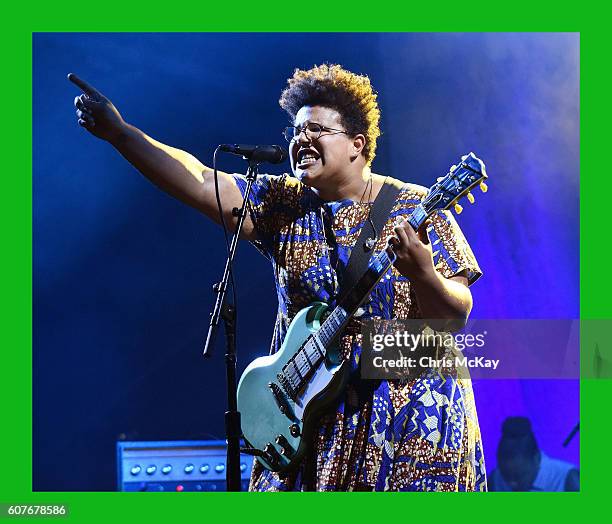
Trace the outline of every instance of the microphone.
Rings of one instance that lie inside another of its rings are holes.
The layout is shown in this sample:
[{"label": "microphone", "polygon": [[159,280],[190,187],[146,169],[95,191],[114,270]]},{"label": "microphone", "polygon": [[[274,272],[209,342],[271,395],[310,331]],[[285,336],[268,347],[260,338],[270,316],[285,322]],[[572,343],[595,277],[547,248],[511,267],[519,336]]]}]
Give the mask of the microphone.
[{"label": "microphone", "polygon": [[277,145],[256,145],[234,144],[221,144],[218,148],[222,151],[242,156],[247,159],[258,162],[268,162],[274,164],[281,163],[287,159],[288,153],[285,149]]}]

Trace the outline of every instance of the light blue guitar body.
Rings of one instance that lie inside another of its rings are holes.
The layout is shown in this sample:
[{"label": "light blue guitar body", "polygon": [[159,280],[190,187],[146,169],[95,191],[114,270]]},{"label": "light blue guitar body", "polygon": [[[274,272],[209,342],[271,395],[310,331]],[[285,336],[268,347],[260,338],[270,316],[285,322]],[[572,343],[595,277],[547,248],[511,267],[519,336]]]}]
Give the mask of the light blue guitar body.
[{"label": "light blue guitar body", "polygon": [[342,362],[336,348],[329,348],[325,357],[295,399],[290,398],[286,393],[281,392],[288,405],[285,414],[280,410],[273,391],[268,384],[279,382],[277,377],[308,338],[320,329],[322,316],[329,307],[323,303],[315,303],[298,313],[290,325],[283,343],[279,351],[273,355],[255,359],[245,370],[238,385],[238,408],[241,413],[241,421],[244,438],[250,447],[265,451],[270,457],[256,456],[268,468],[274,470],[284,470],[289,468],[291,464],[299,462],[307,450],[307,444],[312,437],[313,422],[330,406],[343,390],[348,378],[348,366]]}]

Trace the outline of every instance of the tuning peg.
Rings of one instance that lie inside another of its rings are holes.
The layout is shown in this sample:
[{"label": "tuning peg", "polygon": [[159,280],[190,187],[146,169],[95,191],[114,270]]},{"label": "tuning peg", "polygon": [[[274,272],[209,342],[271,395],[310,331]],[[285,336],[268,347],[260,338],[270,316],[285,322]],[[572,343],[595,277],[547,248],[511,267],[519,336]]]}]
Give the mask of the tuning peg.
[{"label": "tuning peg", "polygon": [[457,165],[452,165],[450,168],[449,172],[452,173],[457,169]]},{"label": "tuning peg", "polygon": [[460,215],[463,209],[463,208],[460,204],[456,203],[454,206],[455,213]]},{"label": "tuning peg", "polygon": [[474,204],[475,200],[475,199],[471,192],[469,192],[466,194],[468,201],[471,203],[469,204]]},{"label": "tuning peg", "polygon": [[481,182],[479,186],[481,191],[484,193],[486,193],[488,191],[488,187],[486,183],[484,181],[482,182]]}]

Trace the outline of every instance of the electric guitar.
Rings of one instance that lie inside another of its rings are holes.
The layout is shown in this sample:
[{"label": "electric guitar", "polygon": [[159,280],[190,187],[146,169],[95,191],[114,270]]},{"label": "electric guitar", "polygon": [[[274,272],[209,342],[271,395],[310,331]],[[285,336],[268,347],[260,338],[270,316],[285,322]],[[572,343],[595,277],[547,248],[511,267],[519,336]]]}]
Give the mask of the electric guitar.
[{"label": "electric guitar", "polygon": [[[241,452],[252,454],[267,470],[286,472],[299,463],[306,453],[320,416],[340,397],[349,378],[348,362],[343,361],[335,343],[351,318],[396,259],[393,249],[389,246],[371,258],[365,273],[337,307],[330,312],[327,303],[316,302],[298,312],[290,325],[280,350],[273,355],[254,359],[243,373],[238,386],[237,397],[243,435],[246,446]],[[407,219],[415,231],[435,212],[448,209],[454,205],[457,213],[462,212],[457,200],[466,195],[471,204],[475,200],[469,191],[479,184],[483,193],[487,191],[485,165],[472,153],[463,156],[457,165],[452,166],[448,174],[438,179],[421,203],[417,205]]]}]

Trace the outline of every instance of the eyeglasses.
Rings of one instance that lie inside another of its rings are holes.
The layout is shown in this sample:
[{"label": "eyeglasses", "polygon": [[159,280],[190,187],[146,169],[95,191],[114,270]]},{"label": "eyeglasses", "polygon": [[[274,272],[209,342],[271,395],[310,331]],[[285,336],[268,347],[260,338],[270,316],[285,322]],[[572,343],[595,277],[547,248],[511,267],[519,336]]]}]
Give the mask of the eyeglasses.
[{"label": "eyeglasses", "polygon": [[[341,133],[348,134],[346,131],[326,127],[320,124],[311,122],[302,127],[290,126],[286,127],[283,131],[284,138],[290,143],[294,140],[297,140],[300,134],[304,132],[309,140],[318,140],[324,131],[328,134],[337,134]],[[332,131],[332,133],[327,132]]]}]

